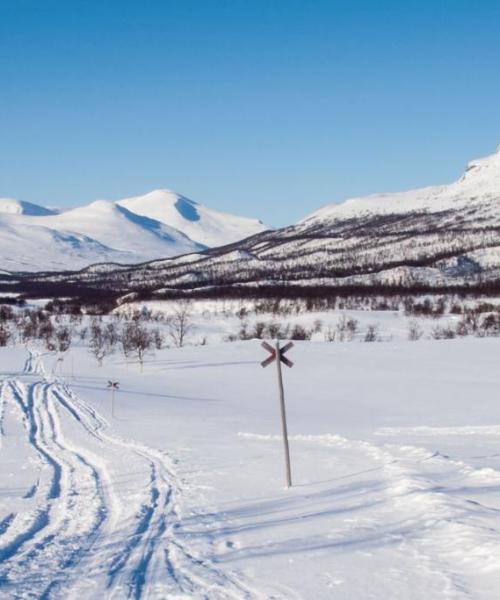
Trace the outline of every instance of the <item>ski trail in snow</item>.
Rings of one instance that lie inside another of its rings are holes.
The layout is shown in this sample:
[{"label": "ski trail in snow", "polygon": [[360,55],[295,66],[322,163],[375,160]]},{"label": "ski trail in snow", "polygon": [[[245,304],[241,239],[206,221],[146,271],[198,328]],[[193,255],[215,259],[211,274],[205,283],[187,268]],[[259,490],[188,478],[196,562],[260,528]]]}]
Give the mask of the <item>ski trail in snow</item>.
[{"label": "ski trail in snow", "polygon": [[[172,597],[213,600],[255,600],[287,597],[280,594],[254,589],[236,575],[218,568],[210,560],[197,558],[176,531],[182,518],[179,503],[183,493],[182,483],[176,475],[174,461],[164,453],[107,433],[108,424],[95,409],[78,397],[63,381],[46,378],[42,357],[35,352],[29,352],[22,376],[2,382],[1,392],[2,414],[4,403],[9,403],[23,424],[30,447],[40,466],[38,481],[24,494],[30,501],[30,508],[8,516],[0,524],[0,592],[16,598],[65,599],[87,598],[132,599]],[[120,483],[132,473],[138,482],[131,488]]]},{"label": "ski trail in snow", "polygon": [[[298,444],[317,444],[341,451],[362,451],[366,456],[365,464],[381,474],[385,482],[382,501],[371,526],[374,533],[382,524],[395,523],[390,536],[398,543],[405,554],[414,556],[415,564],[442,581],[442,598],[472,598],[480,580],[485,579],[482,584],[484,597],[496,598],[496,586],[488,587],[487,578],[490,574],[498,579],[500,572],[500,530],[492,526],[488,517],[498,517],[500,507],[486,506],[453,490],[470,489],[479,484],[493,487],[500,485],[500,472],[487,468],[476,469],[459,460],[415,446],[392,444],[377,445],[367,441],[349,439],[333,434],[316,435],[290,435],[289,440]],[[249,440],[281,442],[281,436],[240,432],[239,436]],[[346,531],[338,530],[336,535],[356,538],[356,521]],[[366,530],[366,516],[360,519],[361,530]]]},{"label": "ski trail in snow", "polygon": [[[27,386],[19,383],[13,385],[13,396],[23,409],[31,442],[47,465],[52,469],[51,483],[44,495],[45,502],[33,514],[30,525],[1,550],[2,563],[0,570],[0,579],[7,589],[12,588],[20,596],[34,594],[41,598],[48,598],[79,560],[82,554],[90,549],[97,533],[104,520],[106,512],[98,473],[84,457],[66,446],[60,430],[60,423],[50,393],[51,384],[39,382]],[[27,568],[36,573],[36,577],[25,578]],[[37,488],[35,495],[40,493]]]},{"label": "ski trail in snow", "polygon": [[[182,497],[181,485],[174,471],[174,466],[170,458],[162,453],[137,443],[111,436],[105,432],[106,423],[95,410],[77,396],[68,387],[62,387],[58,392],[61,402],[73,417],[83,425],[88,433],[106,445],[115,445],[138,456],[147,464],[150,471],[148,502],[142,504],[134,519],[135,525],[128,537],[127,543],[123,544],[120,551],[112,556],[108,573],[108,588],[112,598],[162,597],[166,594],[187,594],[191,598],[223,599],[268,598],[278,597],[271,594],[261,594],[216,568],[207,561],[200,560],[193,556],[175,534],[180,519],[179,510],[175,497]],[[148,570],[153,574],[149,577]]]}]

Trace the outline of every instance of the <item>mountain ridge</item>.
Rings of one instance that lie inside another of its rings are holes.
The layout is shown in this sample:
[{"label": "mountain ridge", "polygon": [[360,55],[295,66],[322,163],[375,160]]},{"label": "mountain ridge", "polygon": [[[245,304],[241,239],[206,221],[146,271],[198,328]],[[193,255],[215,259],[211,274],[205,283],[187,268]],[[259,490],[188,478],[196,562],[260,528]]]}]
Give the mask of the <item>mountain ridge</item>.
[{"label": "mountain ridge", "polygon": [[495,155],[470,162],[467,175],[450,184],[388,195],[377,195],[323,208],[296,224],[276,230],[265,231],[228,245],[179,257],[163,259],[117,269],[100,265],[98,269],[90,267],[81,272],[34,276],[30,285],[57,285],[68,291],[74,286],[103,290],[115,297],[137,294],[141,297],[163,298],[175,295],[254,295],[271,293],[278,297],[292,294],[331,293],[344,289],[381,290],[441,290],[500,289],[500,184],[500,156]]},{"label": "mountain ridge", "polygon": [[[165,198],[158,198],[158,193],[154,191],[146,195],[120,201],[97,200],[85,205],[60,211],[51,210],[31,203],[12,199],[0,199],[0,268],[10,271],[37,271],[69,269],[80,269],[97,262],[111,262],[121,264],[129,264],[201,251],[212,245],[220,245],[240,239],[252,233],[267,229],[264,225],[255,220],[215,211],[173,192],[168,192],[181,206],[181,212],[172,205],[161,220],[153,218],[151,200],[157,203]],[[195,241],[182,230],[192,230],[197,235]],[[128,208],[129,200],[133,200],[137,212]],[[142,211],[140,203],[149,200],[149,205]],[[177,226],[168,225],[169,217]],[[193,210],[190,219],[189,207]],[[189,227],[190,221],[197,224]]]}]

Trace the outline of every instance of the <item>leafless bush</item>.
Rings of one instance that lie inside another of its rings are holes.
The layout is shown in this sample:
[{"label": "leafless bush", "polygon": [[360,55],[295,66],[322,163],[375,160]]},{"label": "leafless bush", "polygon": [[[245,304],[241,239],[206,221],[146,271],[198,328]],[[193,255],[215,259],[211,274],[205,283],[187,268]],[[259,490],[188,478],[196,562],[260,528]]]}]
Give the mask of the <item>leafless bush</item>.
[{"label": "leafless bush", "polygon": [[170,337],[175,346],[180,347],[184,345],[187,336],[192,329],[191,316],[191,301],[187,300],[180,300],[177,304],[172,315],[169,316],[167,320],[167,329]]},{"label": "leafless bush", "polygon": [[315,333],[319,333],[322,331],[323,325],[323,321],[320,319],[316,319],[313,324],[313,328],[312,332]]},{"label": "leafless bush", "polygon": [[290,339],[295,340],[308,340],[311,338],[312,332],[313,331],[307,330],[301,325],[300,324],[296,324],[293,328],[290,335]]},{"label": "leafless bush", "polygon": [[55,329],[54,335],[54,339],[56,344],[56,348],[58,352],[64,352],[68,351],[71,345],[72,338],[71,331],[68,327],[62,326]]},{"label": "leafless bush", "polygon": [[103,328],[101,321],[97,319],[93,319],[89,328],[89,351],[95,358],[99,367],[102,366],[104,358],[114,352],[116,341],[114,334],[110,335],[108,327]]},{"label": "leafless bush", "polygon": [[336,339],[341,342],[344,341],[352,341],[356,332],[358,331],[359,321],[353,318],[349,318],[345,315],[341,315],[343,316],[338,320],[336,327],[337,333]]},{"label": "leafless bush", "polygon": [[500,313],[493,313],[485,316],[482,320],[480,324],[480,329],[483,333],[483,335],[490,336],[495,335],[500,335]]},{"label": "leafless bush", "polygon": [[411,341],[415,341],[419,340],[422,336],[423,334],[423,330],[419,323],[415,320],[413,319],[408,322],[408,339]]},{"label": "leafless bush", "polygon": [[366,342],[374,342],[378,340],[378,325],[376,324],[370,324],[367,328],[364,338],[365,343]]},{"label": "leafless bush", "polygon": [[439,326],[434,328],[431,332],[431,337],[437,340],[450,339],[454,339],[456,336],[456,331],[450,326]]},{"label": "leafless bush", "polygon": [[143,365],[145,356],[148,351],[150,351],[155,343],[155,336],[149,329],[138,320],[134,320],[126,325],[123,329],[120,339],[122,350],[126,358],[132,353],[136,355],[140,364],[140,370],[143,371]]},{"label": "leafless bush", "polygon": [[328,327],[324,333],[324,337],[325,341],[330,342],[335,342],[336,340],[337,333],[336,329],[332,327]]},{"label": "leafless bush", "polygon": [[12,334],[9,327],[6,323],[0,323],[0,347],[4,347],[7,346],[12,337]]},{"label": "leafless bush", "polygon": [[0,305],[0,322],[3,322],[13,320],[15,316],[14,312],[11,306],[5,305]]},{"label": "leafless bush", "polygon": [[159,328],[154,328],[151,332],[153,344],[157,350],[161,350],[163,348],[164,344],[164,337],[161,332]]}]

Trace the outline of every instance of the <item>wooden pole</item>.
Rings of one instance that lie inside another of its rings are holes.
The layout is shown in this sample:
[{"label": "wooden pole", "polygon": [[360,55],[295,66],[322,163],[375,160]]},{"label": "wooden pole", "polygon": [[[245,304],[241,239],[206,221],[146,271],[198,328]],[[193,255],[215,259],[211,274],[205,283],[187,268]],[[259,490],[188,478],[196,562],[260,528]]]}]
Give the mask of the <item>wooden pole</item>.
[{"label": "wooden pole", "polygon": [[280,406],[284,447],[285,454],[286,474],[286,479],[287,489],[292,486],[290,457],[287,428],[285,402],[283,381],[281,363],[281,359],[279,341],[277,341],[275,346],[276,350],[276,358],[278,381],[280,400]]}]

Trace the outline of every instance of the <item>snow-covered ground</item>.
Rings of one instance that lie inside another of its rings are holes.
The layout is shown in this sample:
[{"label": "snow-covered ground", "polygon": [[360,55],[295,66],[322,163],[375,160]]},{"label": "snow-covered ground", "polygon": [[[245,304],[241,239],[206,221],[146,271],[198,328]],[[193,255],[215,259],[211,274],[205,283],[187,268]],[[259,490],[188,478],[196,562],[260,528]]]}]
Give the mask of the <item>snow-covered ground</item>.
[{"label": "snow-covered ground", "polygon": [[[260,368],[265,353],[257,341],[163,349],[147,360],[143,372],[116,353],[99,369],[85,348],[73,347],[60,362],[56,355],[32,353],[21,347],[0,349],[1,393],[0,598],[196,598],[409,599],[450,598],[498,599],[500,592],[500,432],[498,338],[420,341],[414,344],[397,338],[380,344],[297,342],[289,355],[296,365],[284,373],[292,460],[293,488],[285,489],[275,367]],[[120,381],[113,416],[108,380]]]}]

